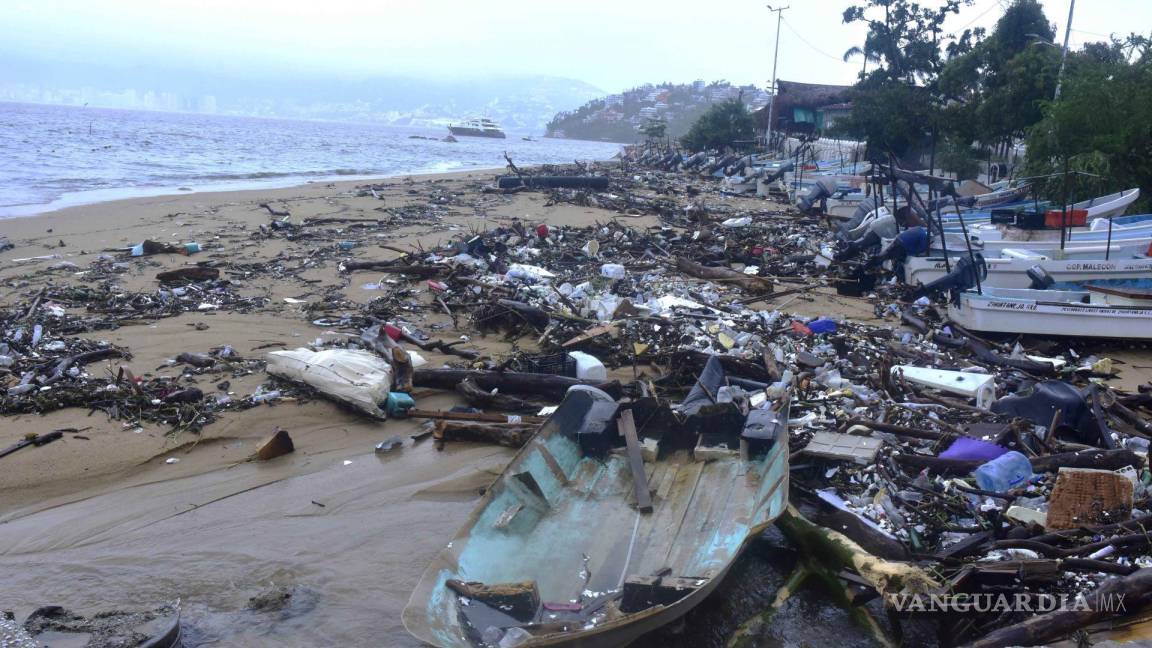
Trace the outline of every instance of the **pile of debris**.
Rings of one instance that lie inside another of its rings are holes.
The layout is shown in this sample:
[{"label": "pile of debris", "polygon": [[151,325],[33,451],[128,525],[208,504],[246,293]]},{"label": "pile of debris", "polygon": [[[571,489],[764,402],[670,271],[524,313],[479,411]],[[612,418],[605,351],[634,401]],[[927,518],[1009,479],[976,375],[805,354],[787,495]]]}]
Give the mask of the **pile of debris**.
[{"label": "pile of debris", "polygon": [[[935,616],[943,644],[1000,645],[1051,641],[1125,610],[1043,609],[1032,604],[1046,596],[1126,595],[1130,611],[1152,598],[1152,542],[1143,530],[1150,510],[1147,451],[1152,437],[1152,384],[1133,394],[1108,387],[1117,361],[1079,344],[987,340],[946,321],[929,301],[896,303],[901,295],[882,287],[871,296],[886,326],[788,314],[787,305],[837,283],[820,251],[835,237],[823,220],[756,199],[737,197],[714,175],[743,172],[740,156],[685,156],[645,151],[616,166],[555,168],[494,185],[482,200],[501,200],[505,192],[540,191],[550,200],[615,210],[620,217],[580,228],[518,219],[487,230],[457,231],[453,240],[429,249],[384,243],[395,224],[438,223],[454,209],[482,207],[458,193],[436,190],[422,203],[384,210],[380,219],[329,218],[292,223],[287,213],[269,207],[273,220],[250,237],[308,244],[308,252],[286,252],[271,263],[209,261],[145,294],[117,288],[124,262],[105,258],[90,266],[87,286],[48,285],[0,320],[0,363],[6,382],[0,413],[44,412],[65,407],[87,407],[130,422],[162,422],[177,430],[198,430],[219,412],[292,397],[325,396],[375,419],[408,416],[436,421],[417,436],[523,446],[573,385],[591,385],[625,404],[652,397],[682,400],[691,391],[714,404],[774,401],[789,395],[788,444],[793,503],[801,515],[872,559],[899,564],[923,589],[912,592],[909,578],[879,578],[855,557],[833,572],[865,600],[882,596],[889,632],[899,637],[901,619],[924,611],[899,604],[898,594],[934,594],[952,602],[979,595],[1023,596],[1013,608],[948,608],[957,614]],[[99,360],[127,357],[129,350],[68,335],[201,310],[260,310],[273,306],[268,296],[243,296],[242,282],[258,274],[306,283],[303,271],[329,267],[351,284],[357,272],[375,272],[381,296],[361,306],[334,289],[312,296],[298,314],[331,333],[304,347],[244,359],[228,347],[173,357],[186,368],[178,378],[89,375],[85,367]],[[414,395],[421,389],[454,390],[469,406],[447,411],[421,410]],[[232,398],[225,378],[264,371],[272,377],[251,396]],[[512,350],[490,355],[469,346],[474,336],[500,335]],[[727,376],[715,391],[702,376],[714,358]],[[655,213],[655,226],[630,226],[626,216]],[[209,394],[193,385],[210,376],[218,389]],[[423,356],[434,352],[451,359],[437,368]],[[377,186],[358,190],[379,197]]]}]

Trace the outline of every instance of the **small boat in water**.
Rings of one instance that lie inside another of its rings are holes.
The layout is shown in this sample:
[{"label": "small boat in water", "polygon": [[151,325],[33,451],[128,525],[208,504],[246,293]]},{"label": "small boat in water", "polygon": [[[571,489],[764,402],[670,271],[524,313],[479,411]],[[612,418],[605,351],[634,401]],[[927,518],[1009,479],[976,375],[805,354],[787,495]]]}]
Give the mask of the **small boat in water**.
[{"label": "small boat in water", "polygon": [[1118,288],[1089,284],[1081,290],[1058,290],[1012,289],[985,287],[980,291],[967,291],[959,293],[957,300],[948,307],[949,320],[969,329],[984,332],[1152,340],[1152,290],[1129,288],[1116,295]]},{"label": "small boat in water", "polygon": [[687,399],[674,410],[652,398],[620,403],[595,387],[574,387],[532,440],[527,443],[487,491],[467,522],[426,570],[403,613],[404,627],[419,640],[445,648],[471,648],[500,645],[605,648],[625,646],[646,633],[679,619],[716,589],[745,547],[783,512],[788,502],[788,395],[769,407],[749,409],[714,397],[727,391],[718,359],[712,358]]},{"label": "small boat in water", "polygon": [[506,135],[497,123],[487,118],[480,118],[468,120],[457,124],[448,125],[448,129],[452,135],[479,137],[497,138],[504,139]]}]

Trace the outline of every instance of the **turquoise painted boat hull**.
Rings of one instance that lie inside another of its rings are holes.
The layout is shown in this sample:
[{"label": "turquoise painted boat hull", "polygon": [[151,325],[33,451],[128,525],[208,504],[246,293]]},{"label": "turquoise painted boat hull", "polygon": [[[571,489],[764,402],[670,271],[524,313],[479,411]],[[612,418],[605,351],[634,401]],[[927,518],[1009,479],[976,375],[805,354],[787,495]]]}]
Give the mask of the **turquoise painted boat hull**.
[{"label": "turquoise painted boat hull", "polygon": [[[747,545],[784,511],[788,502],[788,454],[787,427],[768,450],[752,455],[743,444],[740,451],[716,454],[680,449],[643,462],[654,509],[646,514],[636,508],[631,465],[623,452],[590,457],[564,428],[581,415],[571,393],[486,493],[462,529],[429,565],[402,616],[406,629],[418,639],[443,648],[475,648],[487,622],[476,620],[475,611],[445,584],[451,579],[488,584],[534,582],[543,605],[537,617],[528,622],[496,618],[494,627],[524,627],[532,636],[519,646],[548,646],[623,647],[642,635],[678,619],[709,596]],[[622,613],[619,598],[613,598],[628,578],[663,575],[691,582],[680,600]],[[578,607],[580,611],[550,612],[557,604]],[[777,406],[778,419],[787,421],[787,404]]]}]

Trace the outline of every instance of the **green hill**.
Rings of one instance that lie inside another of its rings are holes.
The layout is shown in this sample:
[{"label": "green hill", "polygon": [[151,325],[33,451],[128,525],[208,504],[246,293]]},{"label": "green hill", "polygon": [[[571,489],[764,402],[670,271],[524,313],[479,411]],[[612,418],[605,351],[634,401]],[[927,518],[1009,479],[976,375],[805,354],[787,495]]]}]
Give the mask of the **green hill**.
[{"label": "green hill", "polygon": [[636,130],[649,120],[662,120],[667,123],[667,137],[677,138],[685,134],[698,117],[713,103],[739,97],[753,109],[767,103],[768,93],[753,86],[734,86],[725,81],[705,82],[701,80],[690,84],[674,84],[646,85],[590,101],[574,111],[559,112],[546,126],[546,137],[623,142],[633,142],[644,138]]}]

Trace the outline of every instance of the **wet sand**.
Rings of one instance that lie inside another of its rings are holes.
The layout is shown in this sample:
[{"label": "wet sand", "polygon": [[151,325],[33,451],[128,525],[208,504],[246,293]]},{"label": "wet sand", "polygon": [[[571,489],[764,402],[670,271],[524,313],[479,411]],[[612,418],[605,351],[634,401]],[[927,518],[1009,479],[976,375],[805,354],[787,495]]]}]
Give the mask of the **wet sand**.
[{"label": "wet sand", "polygon": [[[0,607],[23,617],[38,605],[56,604],[87,611],[181,599],[192,639],[247,646],[418,645],[400,626],[400,613],[424,566],[460,526],[484,487],[497,475],[513,452],[493,446],[455,444],[438,453],[430,442],[412,443],[390,455],[374,455],[373,444],[397,434],[407,439],[418,423],[409,420],[371,421],[323,401],[287,402],[224,414],[200,434],[170,434],[160,425],[137,428],[82,409],[0,418],[0,448],[27,435],[66,427],[87,428],[82,435],[0,458]],[[617,217],[613,212],[570,205],[545,206],[545,194],[481,195],[475,188],[492,174],[475,173],[388,180],[383,200],[354,195],[359,181],[279,189],[145,198],[76,207],[34,217],[0,220],[0,229],[17,247],[0,254],[0,307],[14,308],[47,283],[83,285],[87,279],[68,270],[46,270],[65,260],[84,267],[107,249],[128,247],[141,241],[200,242],[206,249],[192,258],[166,253],[135,262],[117,281],[129,290],[155,290],[155,273],[204,260],[257,262],[307,250],[309,244],[251,236],[269,217],[261,202],[290,210],[294,221],[311,217],[375,218],[376,209],[424,203],[447,192],[462,196],[439,225],[415,223],[387,232],[382,245],[431,247],[467,232],[519,219],[556,226],[593,224]],[[166,363],[181,351],[201,352],[227,343],[245,357],[260,357],[260,346],[281,342],[291,349],[332,333],[283,297],[312,300],[331,289],[362,305],[382,293],[361,288],[381,276],[370,271],[341,275],[330,262],[306,269],[299,279],[252,278],[238,281],[241,294],[270,296],[269,305],[252,313],[198,312],[83,335],[130,348],[133,358],[88,365],[92,376],[126,367],[136,374],[179,375],[181,368]],[[831,315],[878,323],[871,304],[822,289],[780,301],[786,311],[809,315]],[[277,425],[291,432],[297,452],[263,464],[245,461]],[[247,600],[271,584],[293,587],[296,594],[284,612],[257,613],[246,610]],[[1128,361],[1116,386],[1131,389],[1148,379],[1152,353],[1144,350],[1108,354]],[[435,338],[473,333],[463,321],[456,331],[444,315],[412,313],[409,318],[421,326],[444,325]],[[266,378],[261,374],[200,380],[202,390],[228,378],[236,396],[251,394]],[[436,409],[459,404],[454,394],[419,390],[414,394],[421,408]],[[350,254],[359,259],[391,259],[397,252],[365,244]],[[494,356],[510,348],[500,340],[474,338],[475,346]],[[620,217],[634,228],[658,224],[655,217]],[[56,254],[60,258],[18,265],[14,259]],[[432,367],[457,358],[428,353]],[[709,198],[740,205],[746,198]]]}]

